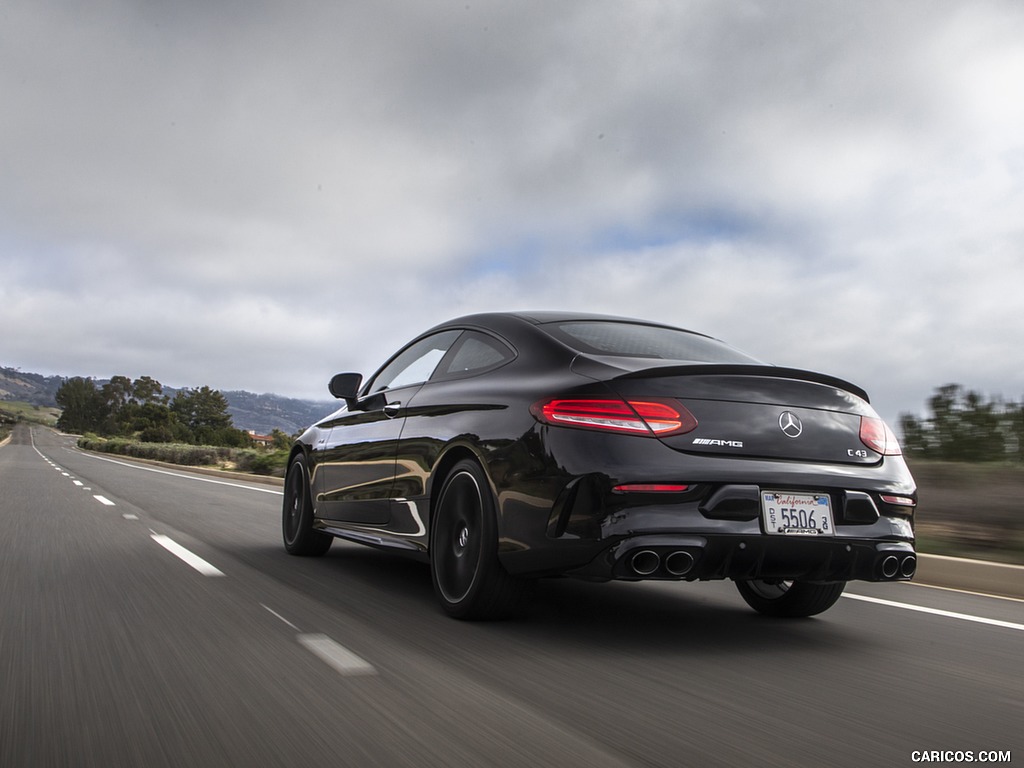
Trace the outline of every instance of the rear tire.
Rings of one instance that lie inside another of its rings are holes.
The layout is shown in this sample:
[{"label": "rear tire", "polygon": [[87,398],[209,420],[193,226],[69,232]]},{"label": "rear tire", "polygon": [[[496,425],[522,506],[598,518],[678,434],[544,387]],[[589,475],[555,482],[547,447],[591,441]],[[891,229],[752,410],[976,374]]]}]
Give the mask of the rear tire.
[{"label": "rear tire", "polygon": [[521,608],[528,594],[530,582],[513,578],[507,572],[497,558],[497,528],[494,498],[485,474],[474,460],[462,460],[453,467],[444,482],[434,514],[430,550],[431,575],[435,593],[443,609],[448,615],[458,619],[475,620],[507,618]]},{"label": "rear tire", "polygon": [[284,545],[287,552],[293,555],[306,556],[322,556],[327,552],[333,541],[333,536],[313,529],[313,512],[308,471],[304,457],[298,454],[289,466],[285,484],[282,514],[282,530]]},{"label": "rear tire", "polygon": [[792,618],[812,616],[823,612],[835,604],[845,589],[846,582],[828,583],[821,584],[797,581],[782,581],[748,580],[735,582],[737,589],[748,605],[760,613],[770,616]]}]

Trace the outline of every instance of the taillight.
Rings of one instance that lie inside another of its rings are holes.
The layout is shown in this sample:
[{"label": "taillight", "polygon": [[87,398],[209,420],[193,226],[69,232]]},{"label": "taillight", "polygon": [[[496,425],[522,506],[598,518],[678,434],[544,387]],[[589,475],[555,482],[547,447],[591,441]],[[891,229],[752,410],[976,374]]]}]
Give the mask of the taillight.
[{"label": "taillight", "polygon": [[681,403],[667,399],[632,400],[579,398],[553,398],[536,402],[531,408],[533,415],[543,423],[646,436],[663,436],[686,433],[696,428],[697,420]]},{"label": "taillight", "polygon": [[689,485],[685,484],[671,483],[628,483],[614,486],[611,492],[620,494],[631,493],[681,493],[685,492],[689,489]]},{"label": "taillight", "polygon": [[891,505],[911,507],[917,506],[914,499],[910,497],[890,495],[881,494],[880,497],[883,502]]},{"label": "taillight", "polygon": [[897,438],[889,426],[881,418],[861,416],[860,438],[865,445],[880,454],[893,456],[902,454],[902,450]]}]

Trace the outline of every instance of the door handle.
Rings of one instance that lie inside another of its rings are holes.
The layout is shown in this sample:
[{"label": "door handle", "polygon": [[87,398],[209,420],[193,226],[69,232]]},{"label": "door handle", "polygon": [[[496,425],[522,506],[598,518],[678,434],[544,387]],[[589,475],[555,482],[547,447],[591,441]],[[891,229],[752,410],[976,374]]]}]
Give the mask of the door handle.
[{"label": "door handle", "polygon": [[401,402],[395,402],[393,403],[388,403],[384,405],[383,410],[386,416],[390,418],[393,418],[398,415],[401,409]]}]

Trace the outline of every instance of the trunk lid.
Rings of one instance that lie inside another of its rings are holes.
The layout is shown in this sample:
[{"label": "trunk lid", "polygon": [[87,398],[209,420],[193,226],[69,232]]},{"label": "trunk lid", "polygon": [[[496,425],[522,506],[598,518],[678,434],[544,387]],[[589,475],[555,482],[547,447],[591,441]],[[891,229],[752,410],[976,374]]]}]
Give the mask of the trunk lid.
[{"label": "trunk lid", "polygon": [[727,365],[688,365],[638,368],[607,380],[610,387],[625,399],[670,398],[682,403],[698,421],[696,430],[658,439],[675,450],[697,454],[860,465],[877,463],[882,455],[867,447],[860,438],[861,417],[877,417],[862,389],[840,379],[807,371],[769,366]]}]

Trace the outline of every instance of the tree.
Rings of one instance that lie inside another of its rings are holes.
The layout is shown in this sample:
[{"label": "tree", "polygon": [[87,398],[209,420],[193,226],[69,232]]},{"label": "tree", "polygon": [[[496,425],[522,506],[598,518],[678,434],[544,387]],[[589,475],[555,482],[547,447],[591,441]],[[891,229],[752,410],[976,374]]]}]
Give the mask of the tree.
[{"label": "tree", "polygon": [[900,416],[904,448],[908,456],[948,461],[984,462],[1006,460],[1012,458],[1020,459],[1024,422],[1021,405],[1005,402],[999,397],[986,400],[981,394],[957,384],[949,384],[937,388],[935,394],[928,400],[931,416],[922,420],[908,413]]},{"label": "tree", "polygon": [[162,395],[163,388],[160,382],[155,380],[148,376],[144,376],[135,380],[132,384],[132,398],[134,402],[141,405],[153,403],[167,404],[168,397]]},{"label": "tree", "polygon": [[197,389],[188,389],[179,391],[170,405],[170,409],[176,416],[179,423],[190,432],[190,443],[232,446],[242,446],[249,443],[248,435],[233,427],[226,397],[219,390],[211,390],[207,385]]},{"label": "tree", "polygon": [[127,432],[127,424],[130,419],[128,407],[131,402],[132,392],[132,382],[127,376],[117,375],[101,387],[101,394],[104,402],[105,416],[102,433],[112,435],[120,435]]},{"label": "tree", "polygon": [[288,434],[277,428],[272,430],[271,435],[273,441],[272,446],[274,450],[285,450],[289,449],[292,443],[292,438]]},{"label": "tree", "polygon": [[905,455],[909,457],[917,457],[926,458],[930,452],[926,427],[924,422],[914,415],[909,413],[902,413],[899,418],[900,430],[902,434],[901,444]]},{"label": "tree", "polygon": [[74,377],[63,382],[55,393],[55,400],[63,409],[57,423],[58,428],[66,432],[76,433],[95,432],[100,430],[106,414],[103,396],[92,379]]},{"label": "tree", "polygon": [[132,381],[129,377],[117,375],[100,387],[91,379],[78,378],[65,380],[56,393],[57,402],[64,409],[57,425],[62,429],[73,432],[93,432],[105,436],[133,437],[146,442],[182,442],[237,447],[251,445],[249,435],[233,426],[226,397],[222,393],[207,386],[179,391],[172,402],[163,393],[163,386],[153,378],[144,376]]}]

